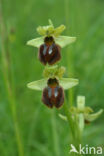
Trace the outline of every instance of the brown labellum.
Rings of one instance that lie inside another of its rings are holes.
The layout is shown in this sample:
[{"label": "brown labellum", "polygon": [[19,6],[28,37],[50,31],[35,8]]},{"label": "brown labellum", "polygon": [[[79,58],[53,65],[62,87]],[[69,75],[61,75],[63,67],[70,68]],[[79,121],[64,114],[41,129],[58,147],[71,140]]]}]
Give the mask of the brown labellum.
[{"label": "brown labellum", "polygon": [[48,107],[53,108],[54,105],[56,108],[59,108],[63,105],[64,101],[64,92],[62,87],[60,86],[59,85],[58,81],[55,77],[54,79],[50,78],[47,83],[48,86],[45,88],[44,87],[42,98],[43,103],[48,106]]},{"label": "brown labellum", "polygon": [[41,63],[43,63],[45,66],[48,62],[49,65],[53,65],[54,64],[61,59],[60,49],[61,49],[59,45],[55,44],[53,37],[45,37],[44,42],[45,43],[41,45],[39,49],[38,57]]}]

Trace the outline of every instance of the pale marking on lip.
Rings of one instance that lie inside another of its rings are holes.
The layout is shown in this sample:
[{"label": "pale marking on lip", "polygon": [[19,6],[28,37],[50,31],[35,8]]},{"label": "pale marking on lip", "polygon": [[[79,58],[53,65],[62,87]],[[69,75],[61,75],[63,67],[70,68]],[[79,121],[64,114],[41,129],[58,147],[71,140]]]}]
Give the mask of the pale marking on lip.
[{"label": "pale marking on lip", "polygon": [[51,97],[52,95],[52,91],[50,87],[48,87],[48,96]]},{"label": "pale marking on lip", "polygon": [[54,96],[57,97],[58,95],[58,91],[59,87],[56,87],[55,89]]},{"label": "pale marking on lip", "polygon": [[52,48],[54,47],[54,44],[52,44],[49,49],[49,52],[47,53],[52,54],[53,50],[52,52]]},{"label": "pale marking on lip", "polygon": [[46,55],[47,47],[44,43],[44,46],[43,55]]}]

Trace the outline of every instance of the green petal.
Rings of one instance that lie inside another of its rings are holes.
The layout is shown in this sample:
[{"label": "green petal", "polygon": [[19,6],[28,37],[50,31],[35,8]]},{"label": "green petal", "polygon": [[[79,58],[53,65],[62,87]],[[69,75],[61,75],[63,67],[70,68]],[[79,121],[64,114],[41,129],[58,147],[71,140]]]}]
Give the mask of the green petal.
[{"label": "green petal", "polygon": [[103,110],[102,108],[101,111],[100,109],[97,113],[89,114],[84,114],[85,121],[86,120],[90,122],[95,120],[102,114]]},{"label": "green petal", "polygon": [[43,76],[46,78],[51,78],[49,77],[54,78],[55,77],[59,79],[60,78],[62,78],[65,71],[65,67],[61,66],[62,67],[58,67],[58,65],[55,65],[51,66],[46,66],[43,72]]},{"label": "green petal", "polygon": [[40,26],[37,28],[37,32],[41,35],[44,36],[48,35],[52,35],[54,33],[54,29],[53,25],[49,25],[47,26]]},{"label": "green petal", "polygon": [[46,35],[50,36],[51,35],[55,37],[59,36],[65,29],[66,27],[63,25],[58,26],[60,27],[54,28],[53,24],[51,20],[49,20],[49,25],[45,26],[40,26],[37,28],[37,32],[41,35],[44,36],[48,36]]},{"label": "green petal", "polygon": [[56,37],[60,35],[65,29],[66,27],[64,25],[60,25],[60,26],[54,29],[54,36]]},{"label": "green petal", "polygon": [[63,48],[63,47],[67,46],[67,45],[72,43],[76,41],[76,37],[62,36],[57,37],[55,38],[55,42]]},{"label": "green petal", "polygon": [[[72,87],[77,85],[78,84],[78,80],[77,79],[67,78],[62,78],[58,80],[60,81],[59,82],[60,86],[64,87],[62,88],[66,90],[67,89],[72,88]],[[34,81],[27,84],[27,87],[31,89],[38,90],[43,90],[47,85],[47,79],[42,79],[40,80]]]},{"label": "green petal", "polygon": [[44,38],[42,37],[34,39],[28,41],[27,44],[28,45],[33,46],[39,48],[37,47],[41,47],[39,46],[44,43]]},{"label": "green petal", "polygon": [[63,78],[59,79],[59,82],[60,86],[61,86],[66,90],[75,86],[79,83],[78,79],[66,78]]}]

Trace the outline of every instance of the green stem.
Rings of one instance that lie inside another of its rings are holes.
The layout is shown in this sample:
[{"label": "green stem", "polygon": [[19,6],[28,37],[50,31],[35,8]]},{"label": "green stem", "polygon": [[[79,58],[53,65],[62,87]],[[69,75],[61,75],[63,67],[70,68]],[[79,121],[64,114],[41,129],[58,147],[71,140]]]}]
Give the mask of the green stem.
[{"label": "green stem", "polygon": [[[78,148],[80,143],[81,143],[81,137],[79,129],[78,121],[76,117],[74,119],[70,116],[72,116],[70,112],[69,111],[68,105],[67,105],[65,101],[64,108],[68,121],[71,131],[72,135],[72,143],[76,146],[74,147]],[[73,75],[73,62],[74,64],[72,54],[69,48],[68,47],[66,52],[67,52],[66,56],[67,55],[66,57],[68,69],[70,69],[70,71]],[[65,0],[64,3],[65,1],[65,18],[67,29],[68,30],[70,29],[68,28],[69,22],[69,0]],[[73,93],[74,95],[73,89],[70,89],[68,93],[68,102],[71,108],[72,105],[73,107]],[[71,156],[73,155],[73,156],[77,154],[73,153],[71,153]],[[70,77],[70,73],[68,73],[69,78]],[[69,31],[66,32],[69,33]]]},{"label": "green stem", "polygon": [[55,156],[60,156],[59,143],[58,138],[57,127],[56,123],[55,110],[53,110],[55,109],[51,110],[51,115],[53,116],[51,116],[52,130],[53,138],[53,142],[54,148]]},{"label": "green stem", "polygon": [[1,52],[2,66],[2,70],[4,81],[6,93],[7,93],[8,101],[10,105],[11,110],[13,119],[14,127],[16,138],[17,143],[18,147],[19,156],[24,156],[24,152],[22,143],[20,133],[19,127],[17,119],[16,104],[15,98],[13,94],[14,94],[12,88],[12,84],[9,79],[9,63],[7,58],[5,46],[6,46],[5,43],[5,41],[7,38],[5,26],[3,19],[3,17],[1,7],[1,2],[0,5],[0,24],[1,40]]},{"label": "green stem", "polygon": [[[73,60],[71,51],[70,51],[69,47],[67,47],[66,52],[66,57],[68,69],[68,77],[70,77],[70,75],[71,72],[73,75],[73,69],[72,68],[73,64]],[[67,33],[68,35],[69,31],[69,27],[68,29],[69,23],[69,0],[65,0],[65,19],[67,30],[66,34]],[[73,104],[73,89],[71,89],[68,91],[68,95],[69,105],[72,106]],[[70,71],[70,72],[69,74],[69,69]]]}]

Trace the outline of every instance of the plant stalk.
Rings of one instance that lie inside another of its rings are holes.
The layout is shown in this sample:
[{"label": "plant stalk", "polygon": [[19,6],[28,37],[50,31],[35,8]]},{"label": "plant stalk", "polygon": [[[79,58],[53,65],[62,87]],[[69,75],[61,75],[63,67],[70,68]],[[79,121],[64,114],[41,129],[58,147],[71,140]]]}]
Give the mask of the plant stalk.
[{"label": "plant stalk", "polygon": [[[70,73],[72,73],[73,75],[73,67],[72,69],[73,61],[72,54],[69,48],[69,45],[66,50],[66,56],[68,71],[68,77],[70,77]],[[66,33],[68,34],[69,32],[69,27],[68,29],[69,23],[69,0],[65,0],[65,21],[67,29]],[[69,105],[72,106],[73,106],[73,93],[74,95],[72,87],[68,92],[68,97]],[[70,72],[69,71],[70,69]]]},{"label": "plant stalk", "polygon": [[[74,95],[73,89],[70,89],[68,93],[68,101],[66,101],[70,104],[68,105],[65,101],[64,108],[68,121],[71,131],[72,135],[72,142],[76,148],[78,148],[80,143],[81,143],[81,137],[79,129],[78,121],[76,117],[73,119],[71,114],[69,110],[72,105],[73,107],[73,93]],[[66,53],[67,57],[66,57],[68,69],[70,69],[70,71],[73,75],[73,70],[72,66],[74,62],[73,61],[72,54],[69,50],[69,48],[67,48],[67,55]],[[65,17],[66,25],[68,28],[69,22],[69,0],[65,0]],[[77,155],[79,154],[71,153],[70,154],[71,156]],[[70,78],[69,72],[68,75]],[[67,33],[69,33],[68,30]],[[70,106],[69,108],[67,107]]]},{"label": "plant stalk", "polygon": [[55,156],[60,156],[59,143],[57,129],[56,121],[55,114],[55,110],[53,110],[55,109],[51,110],[51,118],[52,128],[53,140],[53,144],[54,148]]}]

